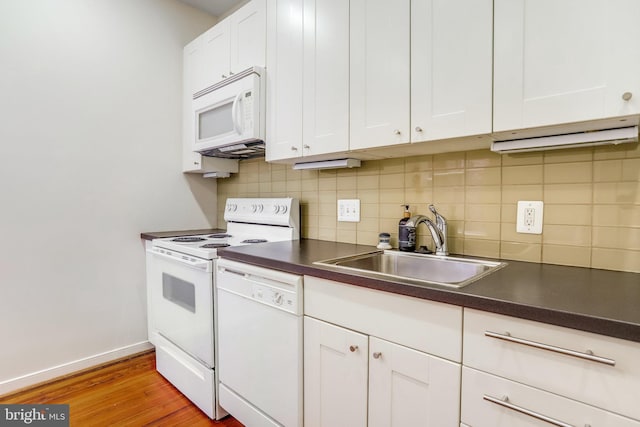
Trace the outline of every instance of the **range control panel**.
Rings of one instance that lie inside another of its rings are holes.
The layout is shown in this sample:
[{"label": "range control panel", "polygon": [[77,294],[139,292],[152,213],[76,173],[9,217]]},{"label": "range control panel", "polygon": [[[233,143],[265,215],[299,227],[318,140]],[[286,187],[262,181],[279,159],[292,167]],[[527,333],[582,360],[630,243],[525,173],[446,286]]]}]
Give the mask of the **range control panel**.
[{"label": "range control panel", "polygon": [[226,202],[224,214],[225,221],[230,222],[243,222],[255,224],[276,225],[282,226],[297,227],[299,223],[299,203],[297,199],[289,198],[229,198]]}]

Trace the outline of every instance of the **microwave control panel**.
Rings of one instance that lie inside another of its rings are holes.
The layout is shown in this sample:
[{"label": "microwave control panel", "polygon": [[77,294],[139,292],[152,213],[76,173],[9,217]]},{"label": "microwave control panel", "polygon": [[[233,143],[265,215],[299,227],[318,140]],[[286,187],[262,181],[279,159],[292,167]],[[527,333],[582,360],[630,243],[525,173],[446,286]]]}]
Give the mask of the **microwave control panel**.
[{"label": "microwave control panel", "polygon": [[251,90],[245,92],[242,101],[243,123],[243,130],[253,129],[253,118],[254,98]]}]

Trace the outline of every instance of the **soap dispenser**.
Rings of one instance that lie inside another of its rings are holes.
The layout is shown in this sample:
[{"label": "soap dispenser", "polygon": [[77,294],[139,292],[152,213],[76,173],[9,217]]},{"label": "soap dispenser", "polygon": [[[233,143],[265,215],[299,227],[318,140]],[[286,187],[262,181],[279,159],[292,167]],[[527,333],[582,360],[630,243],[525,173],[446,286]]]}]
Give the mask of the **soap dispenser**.
[{"label": "soap dispenser", "polygon": [[416,231],[415,227],[405,225],[411,217],[411,213],[409,210],[409,204],[402,204],[405,210],[402,218],[399,222],[399,236],[398,240],[399,244],[399,250],[404,251],[411,252],[415,251],[416,245]]}]

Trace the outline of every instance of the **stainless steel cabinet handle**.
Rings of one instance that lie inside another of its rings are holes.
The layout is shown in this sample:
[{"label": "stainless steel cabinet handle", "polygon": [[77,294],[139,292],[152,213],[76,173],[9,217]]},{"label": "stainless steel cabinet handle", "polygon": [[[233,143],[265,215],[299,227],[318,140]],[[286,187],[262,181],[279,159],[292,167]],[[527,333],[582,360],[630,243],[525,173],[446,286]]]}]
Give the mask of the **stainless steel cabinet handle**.
[{"label": "stainless steel cabinet handle", "polygon": [[533,347],[536,348],[554,352],[579,358],[612,366],[616,364],[615,360],[595,355],[590,351],[584,352],[580,352],[572,350],[528,340],[511,336],[509,333],[502,334],[489,331],[485,331],[485,336],[511,342]]},{"label": "stainless steel cabinet handle", "polygon": [[221,77],[222,78],[224,79],[228,77],[224,74],[222,74]]},{"label": "stainless steel cabinet handle", "polygon": [[303,148],[307,149],[310,149],[310,146],[308,144],[305,144],[304,143]]},{"label": "stainless steel cabinet handle", "polygon": [[540,414],[536,412],[513,404],[508,402],[508,397],[505,397],[502,399],[495,398],[484,394],[483,398],[490,402],[521,413],[556,426],[561,427],[574,427],[573,425],[566,423],[544,415]]},{"label": "stainless steel cabinet handle", "polygon": [[350,352],[356,352],[354,351],[358,350],[358,346],[351,345],[349,348]]},{"label": "stainless steel cabinet handle", "polygon": [[293,146],[291,146],[291,150],[293,151],[297,151],[299,149],[297,147]]},{"label": "stainless steel cabinet handle", "polygon": [[395,129],[394,132],[394,134],[399,135],[401,134],[401,131],[399,129]]},{"label": "stainless steel cabinet handle", "polygon": [[626,92],[622,95],[622,99],[626,101],[629,101],[632,97],[632,93],[630,92]]},{"label": "stainless steel cabinet handle", "polygon": [[382,357],[382,353],[380,352],[374,352],[372,355],[374,359],[380,359]]},{"label": "stainless steel cabinet handle", "polygon": [[422,132],[423,130],[421,127],[417,126],[415,128],[416,133],[417,132]]},{"label": "stainless steel cabinet handle", "polygon": [[234,74],[231,70],[229,73],[230,76],[234,75]]}]

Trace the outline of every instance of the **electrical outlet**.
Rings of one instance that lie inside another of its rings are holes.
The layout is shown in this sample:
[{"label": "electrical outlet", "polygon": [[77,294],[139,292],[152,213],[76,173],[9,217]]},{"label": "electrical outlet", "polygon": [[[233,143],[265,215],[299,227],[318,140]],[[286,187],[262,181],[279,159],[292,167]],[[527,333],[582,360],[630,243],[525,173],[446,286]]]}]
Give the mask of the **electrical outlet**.
[{"label": "electrical outlet", "polygon": [[342,200],[338,200],[337,209],[338,210],[337,214],[339,222],[360,222],[360,199],[344,199]]},{"label": "electrical outlet", "polygon": [[543,214],[543,201],[518,201],[517,208],[517,226],[516,231],[519,233],[542,234]]}]

